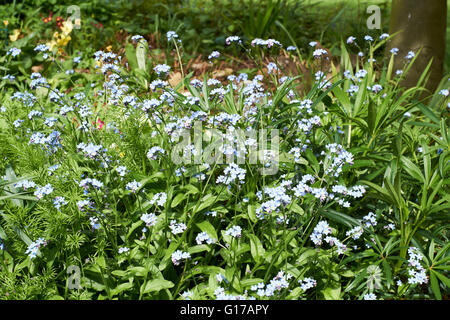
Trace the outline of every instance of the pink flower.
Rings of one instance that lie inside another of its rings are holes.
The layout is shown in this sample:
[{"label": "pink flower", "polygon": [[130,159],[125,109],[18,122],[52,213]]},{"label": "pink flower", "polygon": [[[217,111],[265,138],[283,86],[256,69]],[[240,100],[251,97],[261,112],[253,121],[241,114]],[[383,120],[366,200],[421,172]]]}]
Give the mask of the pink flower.
[{"label": "pink flower", "polygon": [[105,122],[104,122],[100,119],[98,119],[96,123],[94,123],[92,124],[96,125],[97,129],[101,130],[105,124]]}]

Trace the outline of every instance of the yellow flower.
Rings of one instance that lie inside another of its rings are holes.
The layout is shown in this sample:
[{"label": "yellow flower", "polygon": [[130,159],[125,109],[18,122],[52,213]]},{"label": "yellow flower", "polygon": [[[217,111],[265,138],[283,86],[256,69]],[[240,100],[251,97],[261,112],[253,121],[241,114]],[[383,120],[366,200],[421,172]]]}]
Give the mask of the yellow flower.
[{"label": "yellow flower", "polygon": [[71,37],[69,36],[61,36],[61,38],[57,40],[57,45],[61,47],[66,46],[71,39]]},{"label": "yellow flower", "polygon": [[63,33],[63,34],[67,35],[70,34],[73,29],[73,25],[71,21],[72,20],[67,20],[63,22],[63,27],[61,28]]},{"label": "yellow flower", "polygon": [[13,34],[9,36],[10,41],[13,42],[17,40],[20,34],[20,30],[19,29],[15,29],[13,32]]},{"label": "yellow flower", "polygon": [[124,154],[126,153],[122,152],[120,153],[119,154],[120,158],[122,158],[126,155]]},{"label": "yellow flower", "polygon": [[55,40],[51,40],[51,41],[46,43],[47,46],[50,47],[51,50],[53,50],[53,49],[57,44]]},{"label": "yellow flower", "polygon": [[4,20],[3,19],[3,24],[6,26],[4,27],[8,26],[9,22],[10,21]]},{"label": "yellow flower", "polygon": [[112,49],[112,45],[110,45],[106,47],[107,52],[108,50],[110,53]]}]

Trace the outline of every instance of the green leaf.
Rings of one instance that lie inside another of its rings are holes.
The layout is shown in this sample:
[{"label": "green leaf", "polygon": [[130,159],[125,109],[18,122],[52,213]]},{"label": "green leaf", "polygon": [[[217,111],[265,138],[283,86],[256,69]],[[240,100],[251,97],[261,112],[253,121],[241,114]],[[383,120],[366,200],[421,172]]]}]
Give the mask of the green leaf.
[{"label": "green leaf", "polygon": [[207,195],[203,197],[200,201],[201,204],[200,205],[195,207],[193,211],[193,213],[196,213],[201,211],[206,208],[211,207],[215,202],[217,198],[211,194],[207,194]]},{"label": "green leaf", "polygon": [[128,239],[133,232],[137,228],[144,223],[142,220],[140,220],[138,221],[133,223],[130,228],[127,235],[127,237]]},{"label": "green leaf", "polygon": [[434,239],[432,239],[430,243],[428,252],[429,258],[433,261],[434,254],[434,250],[435,246]]},{"label": "green leaf", "polygon": [[0,226],[0,238],[6,240],[8,239],[7,235],[3,228]]},{"label": "green leaf", "polygon": [[333,220],[346,226],[350,228],[359,225],[359,224],[358,220],[347,215],[343,213],[341,213],[332,209],[324,209],[322,208],[319,210],[320,214],[321,214]]},{"label": "green leaf", "polygon": [[431,270],[430,275],[430,281],[432,290],[437,300],[442,300],[442,296],[440,290],[438,281],[434,273],[436,271]]},{"label": "green leaf", "polygon": [[359,283],[364,280],[367,274],[366,271],[361,271],[352,282],[346,287],[345,292],[348,292],[355,288]]},{"label": "green leaf", "polygon": [[168,262],[172,255],[178,247],[178,244],[174,241],[172,241],[169,246],[170,247],[166,249],[165,254],[158,268],[160,271],[164,270],[167,266]]},{"label": "green leaf", "polygon": [[446,243],[437,253],[435,258],[434,258],[433,262],[437,261],[441,256],[445,254],[448,249],[450,248],[450,243]]},{"label": "green leaf", "polygon": [[376,120],[376,107],[373,101],[369,98],[368,110],[367,121],[369,132],[368,132],[371,137],[374,132]]},{"label": "green leaf", "polygon": [[388,286],[388,290],[392,282],[392,270],[389,264],[386,259],[383,259],[382,262],[383,269],[386,276]]},{"label": "green leaf", "polygon": [[328,300],[340,300],[341,286],[334,288],[329,287],[321,291],[324,296],[325,299]]},{"label": "green leaf", "polygon": [[120,270],[115,270],[110,273],[121,278],[125,277],[128,273],[128,271]]},{"label": "green leaf", "polygon": [[409,121],[405,123],[412,126],[423,126],[439,129],[439,126],[436,124],[434,124],[426,122]]},{"label": "green leaf", "polygon": [[422,111],[422,113],[425,115],[431,120],[437,124],[441,123],[439,117],[435,115],[433,111],[426,106],[421,103],[416,106]]},{"label": "green leaf", "polygon": [[111,290],[111,294],[114,295],[112,296],[120,294],[122,292],[130,289],[133,288],[133,283],[131,282],[127,282],[119,285]]},{"label": "green leaf", "polygon": [[[145,268],[140,266],[137,266],[135,267],[130,268],[126,271],[128,271],[136,276],[140,277],[144,277],[148,274],[149,270]],[[113,274],[119,275],[117,273],[118,270],[114,271],[113,270]]]},{"label": "green leaf", "polygon": [[181,193],[179,194],[173,199],[171,204],[171,208],[174,208],[175,207],[183,201],[187,196],[187,194],[185,193]]},{"label": "green leaf", "polygon": [[291,210],[296,213],[302,215],[304,214],[304,211],[297,203],[293,202],[292,203],[290,207],[290,211]]},{"label": "green leaf", "polygon": [[264,280],[260,278],[253,278],[249,279],[245,279],[241,281],[241,286],[245,288],[246,287],[248,287],[259,284],[259,283],[264,282]]},{"label": "green leaf", "polygon": [[[14,171],[14,170],[10,164],[8,164],[5,171],[6,180],[10,181],[10,182],[18,180]],[[23,207],[23,201],[20,200],[10,196],[6,196],[8,197],[1,197],[4,199],[0,199],[1,200],[9,198],[11,198],[12,203],[17,206]],[[17,194],[17,190],[13,185],[9,185],[8,188],[11,193],[16,194]]]},{"label": "green leaf", "polygon": [[19,200],[24,200],[35,201],[39,200],[36,197],[27,195],[24,195],[24,193],[15,193],[17,194],[13,194],[5,196],[0,196],[0,201],[8,199],[11,199],[16,205],[21,202],[16,202]]},{"label": "green leaf", "polygon": [[255,205],[249,205],[248,208],[248,215],[250,219],[253,223],[256,223],[258,220],[256,216],[256,210],[254,206]]},{"label": "green leaf", "polygon": [[450,279],[448,278],[442,274],[434,270],[432,270],[437,277],[448,287],[446,288],[450,288]]},{"label": "green leaf", "polygon": [[249,234],[247,235],[250,240],[250,249],[252,257],[254,258],[257,263],[261,262],[265,254],[265,250],[257,236],[253,234]]},{"label": "green leaf", "polygon": [[210,251],[210,248],[205,244],[200,244],[202,245],[197,245],[189,248],[188,251],[191,254],[193,254],[205,251]]},{"label": "green leaf", "polygon": [[155,291],[159,291],[165,289],[169,289],[175,286],[173,282],[163,279],[155,279],[153,280],[148,281],[142,293],[146,293]]},{"label": "green leaf", "polygon": [[135,70],[139,68],[136,56],[136,51],[133,45],[129,43],[125,45],[125,52],[127,60],[131,70]]},{"label": "green leaf", "polygon": [[341,110],[344,112],[347,117],[351,117],[352,104],[351,103],[347,95],[340,87],[335,87],[332,91],[342,106]]},{"label": "green leaf", "polygon": [[403,168],[407,171],[409,175],[417,180],[422,183],[426,182],[425,181],[425,179],[422,173],[418,167],[410,160],[404,156],[403,157],[402,155],[401,160],[403,164]]},{"label": "green leaf", "polygon": [[[13,227],[13,229],[19,237],[23,241],[29,246],[33,241],[20,229],[16,227]],[[38,253],[39,256],[40,253]],[[39,252],[39,250],[37,251]]]},{"label": "green leaf", "polygon": [[218,236],[216,231],[209,221],[205,220],[201,222],[196,224],[199,229],[204,232],[208,233],[209,236],[217,240],[218,240]]}]

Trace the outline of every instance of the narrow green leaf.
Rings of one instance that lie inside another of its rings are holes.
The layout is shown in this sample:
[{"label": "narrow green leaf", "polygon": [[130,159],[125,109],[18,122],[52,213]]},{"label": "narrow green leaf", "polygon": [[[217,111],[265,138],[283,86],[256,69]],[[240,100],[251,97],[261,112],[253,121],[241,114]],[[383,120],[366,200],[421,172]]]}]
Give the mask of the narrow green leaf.
[{"label": "narrow green leaf", "polygon": [[442,296],[440,290],[438,281],[434,273],[436,272],[432,270],[431,269],[430,275],[430,279],[431,287],[436,299],[438,300],[442,300]]},{"label": "narrow green leaf", "polygon": [[249,234],[247,235],[250,240],[250,249],[252,257],[254,258],[257,263],[259,263],[263,258],[265,254],[265,250],[262,245],[260,241],[256,235],[252,234]]},{"label": "narrow green leaf", "polygon": [[218,236],[216,230],[210,222],[206,220],[203,221],[196,224],[199,229],[204,232],[208,233],[209,236],[217,240],[218,240]]},{"label": "narrow green leaf", "polygon": [[169,289],[173,287],[174,287],[174,283],[170,281],[163,279],[156,279],[148,281],[143,291],[143,293],[146,293],[155,291],[159,291],[165,289]]}]

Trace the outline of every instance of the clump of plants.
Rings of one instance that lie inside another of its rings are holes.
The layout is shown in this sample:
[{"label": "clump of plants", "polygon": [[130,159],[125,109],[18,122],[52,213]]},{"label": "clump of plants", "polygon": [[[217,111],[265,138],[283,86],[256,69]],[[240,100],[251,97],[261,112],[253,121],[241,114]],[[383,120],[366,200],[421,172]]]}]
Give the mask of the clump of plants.
[{"label": "clump of plants", "polygon": [[128,38],[124,57],[108,49],[69,56],[44,43],[34,48],[35,59],[42,59],[43,70],[22,76],[12,66],[21,60],[22,50],[11,46],[2,58],[5,68],[1,81],[0,120],[1,193],[0,198],[0,272],[2,297],[9,299],[423,299],[441,299],[448,291],[449,166],[450,134],[444,115],[448,107],[448,82],[436,92],[428,103],[418,100],[427,69],[417,87],[406,90],[398,85],[414,61],[415,53],[410,54],[403,70],[393,70],[394,50],[387,62],[374,62],[374,54],[390,37],[384,33],[378,38],[366,37],[356,63],[351,63],[346,47],[356,44],[353,36],[341,44],[342,54],[339,62],[331,59],[329,51],[312,42],[304,49],[311,85],[297,88],[306,82],[307,74],[284,70],[279,55],[299,56],[299,49],[272,39],[255,38],[247,43],[237,36],[226,37],[224,50],[212,52],[208,60],[213,66],[226,55],[245,51],[258,67],[252,72],[237,70],[229,76],[196,78],[183,63],[183,38],[172,30],[165,35],[167,55],[152,57],[147,41],[139,35]]}]

